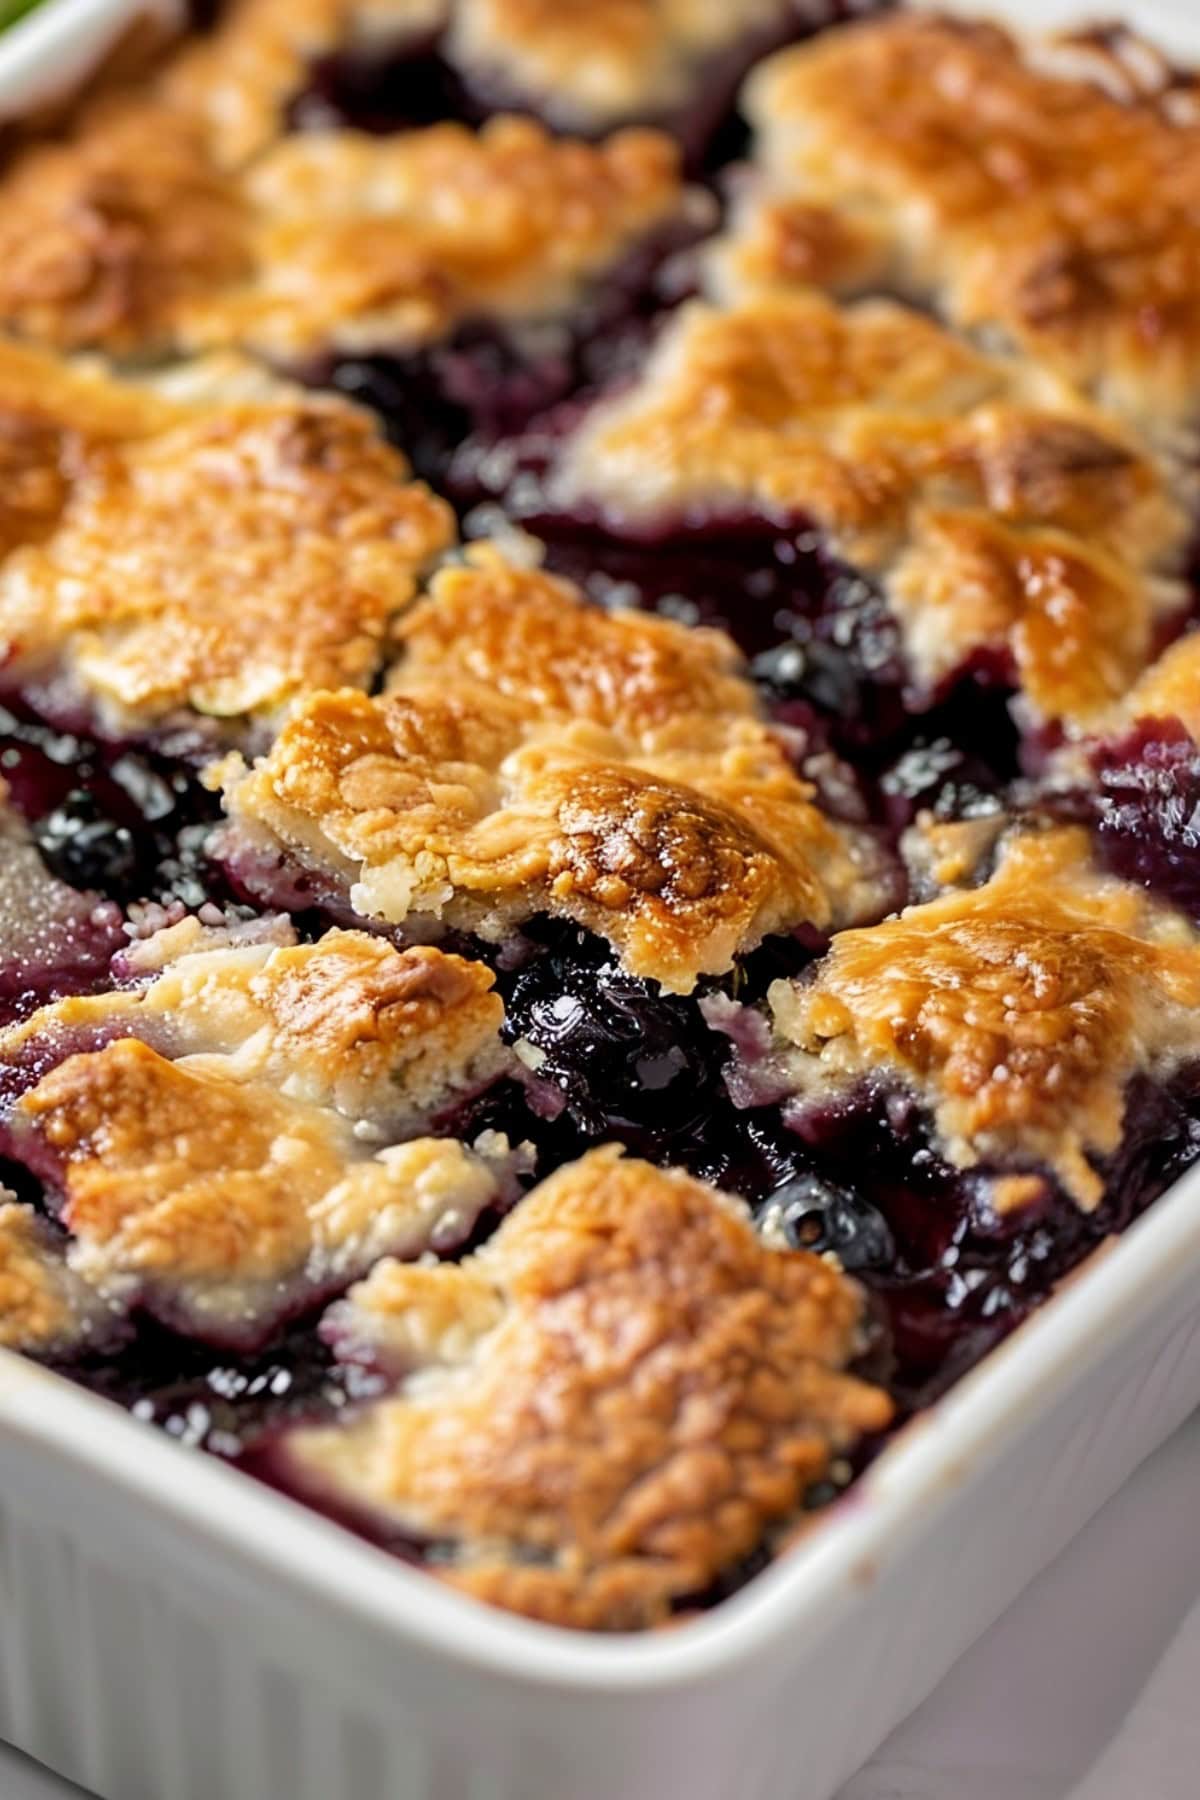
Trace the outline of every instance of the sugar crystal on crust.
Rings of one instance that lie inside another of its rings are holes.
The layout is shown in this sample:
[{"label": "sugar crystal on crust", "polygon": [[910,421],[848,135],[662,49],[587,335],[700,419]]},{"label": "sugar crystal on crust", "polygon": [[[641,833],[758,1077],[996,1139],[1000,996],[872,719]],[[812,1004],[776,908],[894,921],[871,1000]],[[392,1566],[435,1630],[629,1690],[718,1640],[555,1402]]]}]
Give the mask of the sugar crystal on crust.
[{"label": "sugar crystal on crust", "polygon": [[299,706],[267,755],[249,770],[236,761],[217,773],[226,787],[234,860],[280,851],[346,890],[357,911],[399,923],[429,914],[496,939],[539,910],[568,916],[611,939],[631,970],[683,992],[771,931],[870,911],[882,872],[870,844],[826,819],[792,765],[785,742],[758,718],[749,684],[737,675],[733,650],[717,633],[695,633],[662,620],[589,611],[572,589],[536,571],[510,569],[484,550],[473,568],[445,572],[400,630],[402,654],[383,697],[324,693]]},{"label": "sugar crystal on crust", "polygon": [[1200,331],[1194,297],[1200,278],[1200,118],[1195,87],[1179,80],[1151,53],[1121,61],[1092,46],[1092,68],[1029,53],[997,27],[903,11],[822,34],[763,63],[747,85],[747,110],[758,132],[758,155],[781,192],[844,216],[879,244],[876,277],[904,291],[934,298],[959,325],[1000,330],[1014,343],[1130,413],[1157,423],[1194,412],[1200,365]]},{"label": "sugar crystal on crust", "polygon": [[1012,837],[992,878],[980,887],[946,894],[873,927],[840,934],[808,980],[774,983],[769,998],[783,1071],[802,1107],[868,1082],[908,1087],[929,1104],[943,1153],[960,1167],[998,1160],[1048,1166],[1084,1211],[1097,1206],[1105,1184],[1094,1163],[1118,1150],[1123,1133],[1126,1085],[1136,1073],[1167,1074],[1199,1052],[1200,938],[1186,920],[1133,886],[1098,871],[1090,861],[1087,833],[1072,827]]},{"label": "sugar crystal on crust", "polygon": [[655,1623],[794,1518],[806,1491],[860,1435],[886,1425],[892,1410],[884,1393],[845,1372],[860,1347],[860,1292],[835,1267],[806,1253],[771,1250],[755,1235],[743,1205],[675,1170],[662,1171],[604,1148],[557,1172],[525,1199],[484,1248],[456,1267],[382,1265],[327,1317],[325,1331],[344,1353],[380,1362],[405,1376],[398,1391],[333,1427],[294,1430],[281,1445],[284,1471],[305,1490],[446,1546],[442,1578],[481,1598],[558,1624],[623,1630]]}]

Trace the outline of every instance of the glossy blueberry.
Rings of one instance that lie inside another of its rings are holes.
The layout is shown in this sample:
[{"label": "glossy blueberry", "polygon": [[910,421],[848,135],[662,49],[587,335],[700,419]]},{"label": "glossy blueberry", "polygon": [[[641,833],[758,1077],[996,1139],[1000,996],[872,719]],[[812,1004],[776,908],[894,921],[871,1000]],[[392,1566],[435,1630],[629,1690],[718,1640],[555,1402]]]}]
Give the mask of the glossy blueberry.
[{"label": "glossy blueberry", "polygon": [[811,1172],[795,1177],[771,1196],[768,1207],[772,1217],[777,1219],[791,1247],[819,1253],[834,1252],[846,1270],[881,1269],[894,1261],[896,1252],[892,1234],[879,1211],[857,1193]]}]

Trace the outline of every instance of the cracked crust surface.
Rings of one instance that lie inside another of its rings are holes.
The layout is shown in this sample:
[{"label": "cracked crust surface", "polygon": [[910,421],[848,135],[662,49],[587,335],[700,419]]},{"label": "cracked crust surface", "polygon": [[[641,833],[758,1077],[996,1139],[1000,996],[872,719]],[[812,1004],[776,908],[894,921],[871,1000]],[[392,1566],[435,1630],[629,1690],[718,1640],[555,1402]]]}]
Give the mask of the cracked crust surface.
[{"label": "cracked crust surface", "polygon": [[[487,554],[473,569],[445,573],[401,630],[405,656],[379,699],[343,692],[315,696],[296,710],[268,755],[248,771],[237,761],[223,769],[235,859],[278,850],[346,889],[356,910],[392,921],[432,914],[496,938],[539,910],[566,915],[610,938],[631,968],[681,992],[771,931],[870,909],[881,872],[870,849],[821,815],[778,738],[760,719],[725,640],[647,617],[613,617],[585,607],[572,589],[536,572],[510,569]],[[444,686],[444,658],[463,678]]]},{"label": "cracked crust surface", "polygon": [[104,105],[86,116],[75,136],[64,143],[36,144],[20,155],[0,185],[0,318],[7,327],[60,350],[100,347],[116,352],[144,352],[170,341],[181,305],[240,276],[250,267],[248,220],[236,187],[212,165],[204,132],[183,114],[141,98]]},{"label": "cracked crust surface", "polygon": [[476,132],[449,122],[380,139],[352,132],[299,134],[282,142],[247,172],[243,188],[253,218],[251,272],[189,308],[182,328],[190,343],[244,344],[276,357],[294,358],[329,350],[409,349],[443,339],[468,319],[542,319],[566,312],[591,280],[601,275],[644,235],[678,216],[686,203],[675,145],[664,134],[630,128],[595,145],[554,136],[530,119],[498,117]]},{"label": "cracked crust surface", "polygon": [[769,998],[784,1069],[802,1105],[871,1082],[906,1085],[930,1105],[943,1153],[960,1167],[997,1158],[1046,1164],[1082,1210],[1095,1208],[1105,1188],[1095,1163],[1120,1147],[1126,1085],[1136,1072],[1168,1073],[1197,1052],[1196,1008],[1200,1001],[1200,938],[1181,916],[1153,902],[1139,889],[1095,870],[1083,830],[1059,829],[1010,840],[993,877],[979,888],[952,892],[873,927],[839,935],[809,981],[774,983]]},{"label": "cracked crust surface", "polygon": [[1105,417],[1029,366],[983,355],[921,314],[884,300],[843,305],[810,291],[760,293],[722,311],[696,303],[669,324],[638,382],[592,410],[560,456],[549,485],[556,505],[597,510],[617,530],[638,532],[666,520],[744,511],[817,526],[837,553],[879,579],[901,626],[915,685],[928,694],[977,652],[1009,657],[1032,708],[1042,717],[1090,717],[1122,692],[1150,654],[1156,621],[1183,602],[1172,573],[1182,561],[1189,531],[1187,515],[1147,452]]},{"label": "cracked crust surface", "polygon": [[499,1139],[480,1155],[451,1139],[419,1138],[373,1151],[337,1112],[288,1097],[265,1082],[239,1080],[214,1056],[171,1061],[136,1038],[122,1038],[59,1063],[18,1101],[10,1127],[17,1154],[41,1168],[61,1195],[61,1219],[71,1234],[70,1265],[108,1296],[145,1307],[173,1328],[234,1349],[255,1349],[288,1317],[353,1280],[385,1254],[411,1255],[459,1240],[499,1190],[508,1144]]},{"label": "cracked crust surface", "polygon": [[1200,115],[1196,93],[1145,46],[1123,56],[1096,37],[1057,57],[1026,55],[1016,41],[992,25],[903,12],[823,34],[760,65],[747,88],[747,108],[758,133],[758,155],[783,193],[841,214],[877,245],[875,278],[936,299],[959,325],[1000,329],[1015,343],[1133,415],[1160,421],[1194,412],[1200,375],[1200,327],[1193,298],[1200,279],[1200,221],[1194,201],[1200,179]]},{"label": "cracked crust surface", "polygon": [[[411,482],[404,458],[385,443],[369,414],[336,399],[303,395],[284,386],[239,398],[235,369],[217,364],[212,398],[204,399],[202,380],[129,395],[128,433],[121,441],[66,424],[71,383],[64,377],[41,424],[35,407],[11,417],[31,423],[19,444],[29,499],[23,504],[25,540],[0,567],[0,654],[16,682],[64,681],[107,729],[137,735],[187,712],[240,726],[250,719],[270,719],[303,689],[369,681],[382,660],[390,619],[412,596],[418,574],[453,537],[452,514],[421,483]],[[121,429],[121,384],[113,382],[112,411]],[[4,368],[0,360],[0,444],[3,440]]]},{"label": "cracked crust surface", "polygon": [[750,44],[794,15],[794,0],[607,0],[599,7],[590,0],[239,0],[207,39],[185,47],[169,67],[161,84],[165,97],[203,119],[221,162],[237,165],[276,140],[286,127],[289,104],[303,89],[314,61],[339,50],[366,62],[434,44],[485,107],[533,105],[558,128],[592,133],[630,122],[658,120],[696,95],[716,59],[745,40]]},{"label": "cracked crust surface", "polygon": [[58,1001],[0,1038],[6,1062],[29,1071],[28,1087],[10,1110],[12,1150],[60,1192],[71,1266],[111,1295],[146,1305],[176,1327],[239,1347],[263,1341],[283,1317],[354,1279],[384,1254],[411,1254],[459,1240],[506,1180],[508,1144],[491,1133],[473,1151],[454,1141],[415,1136],[439,1113],[487,1085],[509,1066],[498,1034],[503,1012],[488,969],[425,945],[401,951],[366,934],[333,930],[313,944],[261,939],[209,949],[194,919],[136,945],[126,959],[133,975],[156,971],[148,985]]},{"label": "cracked crust surface", "polygon": [[242,945],[207,947],[210,934],[190,918],[135,946],[123,959],[131,974],[151,977],[148,984],[58,1000],[0,1038],[9,1056],[40,1044],[42,1057],[115,1035],[137,1037],[165,1055],[218,1068],[234,1081],[265,1085],[292,1099],[332,1110],[357,1126],[364,1141],[409,1134],[504,1071],[508,1061],[499,1036],[504,1011],[486,966],[423,944],[398,951],[384,939],[336,928],[309,944],[263,938]]},{"label": "cracked crust surface", "polygon": [[456,1267],[405,1267],[386,1261],[327,1318],[326,1331],[344,1352],[383,1362],[406,1376],[398,1392],[336,1427],[295,1430],[283,1443],[284,1467],[305,1487],[447,1546],[442,1578],[485,1600],[560,1624],[620,1630],[653,1624],[794,1517],[809,1486],[864,1432],[883,1428],[892,1410],[885,1394],[844,1372],[860,1346],[861,1294],[835,1267],[805,1253],[771,1250],[755,1235],[742,1204],[676,1171],[661,1171],[604,1148],[559,1171],[527,1197],[484,1248]]}]

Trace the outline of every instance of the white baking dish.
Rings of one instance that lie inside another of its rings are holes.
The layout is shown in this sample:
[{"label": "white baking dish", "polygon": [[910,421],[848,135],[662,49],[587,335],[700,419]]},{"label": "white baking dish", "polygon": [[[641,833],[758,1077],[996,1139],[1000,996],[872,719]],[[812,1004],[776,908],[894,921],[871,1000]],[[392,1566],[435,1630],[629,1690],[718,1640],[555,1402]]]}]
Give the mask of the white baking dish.
[{"label": "white baking dish", "polygon": [[[175,1445],[116,1409],[25,1362],[0,1352],[0,1735],[111,1800],[825,1800],[1063,1544],[1200,1401],[1200,1170],[1195,1171],[935,1409],[913,1425],[804,1544],[714,1613],[664,1635],[602,1640],[554,1631],[483,1609],[234,1472]],[[1126,8],[1144,28],[1171,27],[1170,48],[1200,54],[1200,16],[1189,0]],[[1005,15],[1047,18],[1049,6],[1013,3]]]},{"label": "white baking dish", "polygon": [[23,19],[0,34],[0,124],[68,98],[125,36],[143,22],[161,30],[176,27],[183,17],[183,0],[45,0]]}]

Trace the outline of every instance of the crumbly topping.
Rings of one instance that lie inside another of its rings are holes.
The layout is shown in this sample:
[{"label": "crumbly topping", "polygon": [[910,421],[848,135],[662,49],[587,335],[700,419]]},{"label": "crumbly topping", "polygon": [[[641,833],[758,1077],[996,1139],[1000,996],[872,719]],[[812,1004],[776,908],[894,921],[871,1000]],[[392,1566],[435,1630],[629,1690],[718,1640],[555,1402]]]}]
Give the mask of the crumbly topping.
[{"label": "crumbly topping", "polygon": [[[64,677],[109,731],[137,734],[189,709],[220,720],[268,719],[303,689],[370,680],[380,661],[390,618],[412,596],[416,575],[453,537],[450,509],[407,476],[407,464],[382,438],[369,415],[339,400],[294,393],[204,402],[183,388],[177,404],[160,393],[130,398],[131,430],[141,403],[148,436],[90,445],[76,433],[65,435],[53,464],[35,437],[27,465],[48,482],[46,510],[58,513],[52,529],[27,529],[32,540],[0,569],[0,652],[17,680]],[[231,370],[218,370],[214,379],[236,389]]]},{"label": "crumbly topping", "polygon": [[1038,371],[979,353],[921,314],[882,300],[841,306],[810,290],[760,293],[722,312],[700,303],[684,309],[668,327],[638,382],[591,412],[557,463],[550,485],[557,504],[597,508],[617,529],[637,529],[662,518],[751,508],[771,519],[799,518],[819,526],[836,551],[878,578],[902,625],[916,685],[929,692],[977,649],[1011,655],[1030,703],[1042,716],[1089,715],[1123,691],[1149,654],[1155,620],[1182,602],[1182,591],[1164,575],[1182,560],[1188,519],[1148,454],[1104,418]]},{"label": "crumbly topping", "polygon": [[[936,298],[960,325],[995,328],[1125,410],[1152,421],[1193,412],[1200,369],[1200,331],[1194,297],[1200,278],[1200,119],[1195,90],[1184,87],[1151,54],[1097,71],[1056,69],[1025,55],[1013,39],[994,26],[902,12],[820,35],[761,64],[748,85],[747,108],[759,134],[759,155],[781,189],[816,206],[838,211],[879,244],[891,285]],[[1103,83],[1120,77],[1126,91],[1110,92]]]},{"label": "crumbly topping", "polygon": [[844,1373],[859,1347],[860,1293],[836,1268],[806,1253],[771,1250],[755,1235],[742,1204],[676,1171],[661,1171],[604,1148],[557,1172],[525,1199],[484,1248],[457,1266],[403,1266],[385,1261],[328,1316],[326,1329],[336,1344],[405,1373],[400,1390],[336,1427],[297,1429],[284,1441],[284,1461],[292,1480],[448,1547],[442,1578],[484,1599],[561,1624],[624,1630],[661,1621],[675,1600],[699,1591],[794,1516],[806,1490],[861,1433],[884,1427],[892,1411],[884,1393]]},{"label": "crumbly topping", "polygon": [[30,1207],[19,1203],[6,1189],[0,1188],[0,1347],[52,1358],[99,1348],[114,1334],[118,1319],[109,1303],[64,1261],[64,1244],[51,1225]]},{"label": "crumbly topping", "polygon": [[801,1104],[868,1081],[909,1086],[931,1107],[944,1155],[959,1167],[993,1159],[1041,1162],[1051,1168],[1082,1210],[1092,1210],[1103,1196],[1103,1179],[1092,1164],[1121,1144],[1126,1084],[1136,1072],[1165,1072],[1200,1051],[1200,937],[1179,915],[1091,865],[1085,831],[1060,829],[1012,838],[987,884],[908,909],[885,923],[839,935],[810,980],[774,983],[769,998],[785,1070]]},{"label": "crumbly topping", "polygon": [[250,772],[236,759],[221,771],[237,845],[278,849],[348,890],[356,911],[396,923],[430,914],[497,939],[540,910],[571,917],[611,939],[631,970],[681,992],[774,929],[861,913],[877,900],[878,864],[868,848],[820,814],[779,738],[752,713],[749,686],[733,674],[733,650],[716,634],[694,634],[669,622],[589,612],[573,591],[535,571],[508,569],[494,557],[436,582],[432,597],[401,629],[408,653],[379,699],[348,692],[315,695],[296,709],[269,753]]},{"label": "crumbly topping", "polygon": [[472,565],[441,570],[433,579],[428,596],[404,615],[396,630],[397,660],[388,686],[395,692],[419,692],[438,685],[451,692],[484,689],[511,703],[522,717],[558,721],[586,720],[648,747],[695,741],[694,716],[750,720],[756,716],[756,700],[739,653],[725,633],[701,628],[682,630],[676,623],[643,613],[609,612],[580,604],[578,593],[567,583],[537,570],[512,567],[478,548]]},{"label": "crumbly topping", "polygon": [[318,352],[413,347],[443,338],[461,322],[484,315],[528,320],[558,315],[638,238],[678,214],[685,203],[674,142],[661,133],[627,129],[595,145],[552,136],[530,119],[495,118],[476,133],[454,122],[380,138],[349,132],[300,134],[286,140],[248,170],[243,187],[254,218],[252,273],[188,309],[184,332],[193,342],[242,343],[284,359]]},{"label": "crumbly topping", "polygon": [[686,102],[709,76],[708,60],[784,20],[792,0],[609,0],[599,7],[590,0],[458,0],[449,41],[450,56],[468,72],[491,79],[513,98],[533,98],[559,127],[596,130],[634,119],[659,117]]},{"label": "crumbly topping", "polygon": [[1151,665],[1122,702],[1121,715],[1128,719],[1178,719],[1194,738],[1200,739],[1200,633],[1191,632],[1178,639]]},{"label": "crumbly topping", "polygon": [[41,342],[65,349],[100,346],[116,351],[143,351],[169,340],[177,310],[190,297],[239,277],[249,264],[249,245],[243,204],[234,187],[211,165],[203,132],[184,115],[140,99],[89,112],[77,135],[66,143],[35,144],[17,158],[0,187],[0,322]]},{"label": "crumbly topping", "polygon": [[218,1058],[193,1057],[172,1062],[138,1039],[125,1038],[63,1060],[18,1101],[10,1127],[18,1153],[46,1165],[62,1195],[62,1219],[72,1235],[69,1264],[105,1293],[146,1307],[177,1329],[233,1347],[251,1348],[266,1340],[281,1320],[344,1286],[384,1255],[409,1255],[458,1242],[499,1190],[509,1146],[499,1138],[482,1155],[453,1140],[421,1138],[375,1151],[338,1112],[288,1097],[266,1082],[237,1079]]},{"label": "crumbly topping", "polygon": [[460,1098],[486,1084],[509,1065],[499,1035],[504,1010],[487,967],[423,944],[397,951],[388,941],[355,931],[331,930],[313,943],[248,942],[232,949],[220,944],[223,932],[205,932],[188,919],[136,948],[130,963],[159,970],[149,985],[60,1000],[0,1040],[10,1053],[33,1042],[68,1047],[110,1036],[136,1036],[164,1054],[233,1081],[268,1087],[288,1099],[332,1110],[357,1127],[363,1142],[411,1133]]}]

